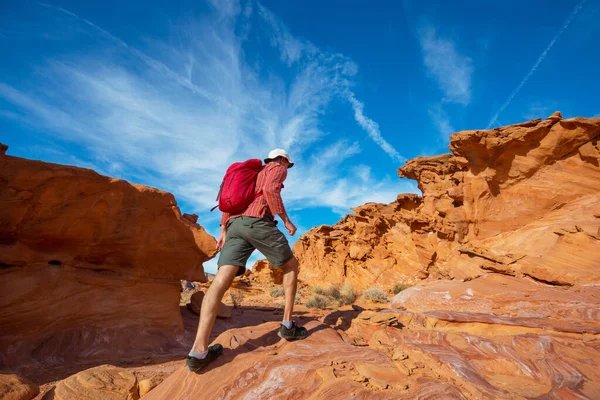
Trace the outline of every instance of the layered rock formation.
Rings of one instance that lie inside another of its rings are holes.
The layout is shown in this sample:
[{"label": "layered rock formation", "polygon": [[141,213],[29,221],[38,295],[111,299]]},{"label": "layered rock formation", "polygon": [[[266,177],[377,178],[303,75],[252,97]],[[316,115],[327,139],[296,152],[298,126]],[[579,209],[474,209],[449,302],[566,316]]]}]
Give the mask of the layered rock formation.
[{"label": "layered rock formation", "polygon": [[400,195],[397,201],[387,205],[370,203],[357,208],[334,226],[322,226],[312,229],[295,245],[294,251],[301,263],[300,279],[312,285],[328,282],[350,281],[360,290],[373,285],[389,288],[396,282],[415,283],[425,278],[471,279],[491,270],[517,276],[527,275],[542,281],[571,285],[577,282],[597,282],[600,220],[600,118],[578,118],[563,120],[559,112],[549,118],[491,130],[465,131],[452,135],[450,144],[451,154],[416,158],[399,170],[399,176],[416,179],[423,196]]},{"label": "layered rock formation", "polygon": [[[39,393],[39,389],[37,385],[27,379],[14,375],[0,375],[0,398],[4,400],[31,400]],[[0,149],[3,147],[0,143]]]},{"label": "layered rock formation", "polygon": [[69,400],[74,399],[97,400],[137,400],[140,398],[137,377],[124,369],[108,365],[100,366],[85,370],[58,383],[54,389],[44,396],[44,399],[51,400]]},{"label": "layered rock formation", "polygon": [[215,240],[198,225],[182,217],[173,195],[159,190],[100,175],[90,170],[0,155],[0,302],[0,363],[7,367],[21,366],[32,360],[54,363],[103,360],[151,351],[167,351],[175,336],[183,331],[179,308],[180,279],[206,281],[202,263],[214,256]]},{"label": "layered rock formation", "polygon": [[355,346],[347,342],[333,329],[323,324],[312,322],[306,325],[311,333],[311,337],[299,342],[287,342],[276,337],[277,323],[271,322],[247,329],[229,330],[214,340],[224,346],[224,354],[214,365],[202,374],[194,374],[182,368],[146,395],[144,399],[190,399],[202,393],[202,399],[233,399],[237,398],[260,399],[374,399],[427,398],[434,396],[450,399],[462,399],[461,392],[444,381],[436,380],[434,376],[419,376],[420,384],[411,389],[407,377],[399,373],[392,360],[381,352],[362,346]]},{"label": "layered rock formation", "polygon": [[[600,330],[600,118],[563,120],[558,112],[549,118],[487,131],[465,131],[451,135],[450,154],[413,159],[398,171],[400,176],[417,180],[423,196],[401,195],[390,205],[366,204],[332,227],[322,226],[311,230],[293,249],[301,262],[300,278],[313,285],[326,281],[348,281],[361,290],[372,285],[387,288],[398,282],[415,285],[398,294],[387,312],[360,314],[344,334],[358,343],[388,354],[402,374],[436,376],[457,388],[465,398],[598,398],[600,394],[600,346],[596,338]],[[387,327],[361,322],[365,320],[384,321]]]}]

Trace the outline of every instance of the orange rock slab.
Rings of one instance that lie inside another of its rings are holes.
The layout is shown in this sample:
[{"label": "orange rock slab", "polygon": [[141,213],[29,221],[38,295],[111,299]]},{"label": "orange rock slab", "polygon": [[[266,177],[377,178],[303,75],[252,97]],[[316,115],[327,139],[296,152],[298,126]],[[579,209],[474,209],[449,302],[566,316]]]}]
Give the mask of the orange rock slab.
[{"label": "orange rock slab", "polygon": [[202,263],[215,255],[215,240],[198,225],[183,218],[172,195],[159,190],[100,175],[91,170],[0,155],[0,327],[0,363],[11,369],[33,361],[54,364],[82,361],[105,361],[153,351],[167,351],[174,338],[183,333],[183,325],[179,312],[180,279],[206,281]]},{"label": "orange rock slab", "polygon": [[[444,394],[445,398],[454,399],[463,398],[457,390],[446,383],[424,378],[420,387],[405,388],[403,377],[399,375],[391,360],[381,353],[367,348],[353,346],[343,341],[337,332],[322,324],[311,322],[306,325],[311,333],[310,337],[302,341],[288,342],[275,336],[278,323],[266,323],[258,326],[226,331],[214,341],[224,345],[224,355],[205,371],[197,375],[182,368],[146,395],[145,399],[228,399],[241,398],[264,399],[339,399],[343,398],[372,399],[422,398],[428,393]],[[369,378],[390,382],[386,387],[369,383]],[[378,368],[385,371],[374,378],[372,371]]]},{"label": "orange rock slab", "polygon": [[124,369],[108,365],[102,365],[78,373],[58,383],[56,387],[45,397],[49,400],[69,400],[73,399],[90,400],[136,400],[140,399],[137,379],[134,375]]}]

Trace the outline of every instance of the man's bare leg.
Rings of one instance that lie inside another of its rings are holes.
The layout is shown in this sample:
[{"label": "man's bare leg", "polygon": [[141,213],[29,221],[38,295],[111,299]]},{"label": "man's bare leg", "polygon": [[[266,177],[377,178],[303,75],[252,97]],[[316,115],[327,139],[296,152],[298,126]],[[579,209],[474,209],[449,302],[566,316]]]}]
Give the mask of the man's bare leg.
[{"label": "man's bare leg", "polygon": [[200,353],[207,351],[211,332],[214,325],[218,309],[224,295],[231,285],[239,268],[238,266],[229,265],[225,265],[220,267],[211,285],[207,291],[202,302],[200,313],[200,317],[198,329],[195,341],[191,350]]},{"label": "man's bare leg", "polygon": [[298,262],[294,256],[282,267],[284,274],[283,281],[283,285],[285,297],[285,305],[283,319],[291,322],[297,288]]},{"label": "man's bare leg", "polygon": [[287,340],[305,339],[308,335],[307,329],[297,326],[292,320],[293,309],[294,305],[297,288],[298,262],[295,258],[292,258],[282,267],[284,272],[283,283],[285,295],[285,304],[283,321],[278,334],[281,337]]}]

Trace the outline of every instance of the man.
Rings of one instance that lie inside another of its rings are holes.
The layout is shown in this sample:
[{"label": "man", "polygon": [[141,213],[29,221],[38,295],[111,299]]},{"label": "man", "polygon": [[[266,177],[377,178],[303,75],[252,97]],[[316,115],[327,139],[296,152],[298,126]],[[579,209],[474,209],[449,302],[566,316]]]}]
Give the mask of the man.
[{"label": "man", "polygon": [[266,159],[264,168],[258,174],[255,191],[257,195],[253,201],[243,212],[236,214],[223,213],[221,220],[221,229],[216,248],[221,251],[218,262],[218,272],[204,298],[201,309],[198,331],[193,347],[186,360],[186,367],[191,371],[196,372],[216,359],[222,354],[222,346],[218,344],[208,347],[209,339],[216,317],[218,307],[225,293],[229,288],[235,277],[244,274],[246,262],[255,248],[265,255],[272,267],[281,268],[284,273],[283,282],[285,297],[285,305],[283,319],[278,335],[287,340],[303,339],[308,336],[307,329],[298,326],[291,320],[297,287],[298,264],[284,235],[276,226],[275,215],[279,215],[290,235],[295,235],[296,228],[289,218],[285,210],[280,193],[287,175],[287,170],[293,166],[288,153],[281,149],[272,150]]}]

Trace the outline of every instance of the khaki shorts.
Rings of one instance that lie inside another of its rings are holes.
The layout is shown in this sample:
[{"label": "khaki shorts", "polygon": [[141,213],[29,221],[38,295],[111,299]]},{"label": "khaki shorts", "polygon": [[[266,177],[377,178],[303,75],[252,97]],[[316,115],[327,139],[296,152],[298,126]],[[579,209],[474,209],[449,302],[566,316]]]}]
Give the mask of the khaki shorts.
[{"label": "khaki shorts", "polygon": [[275,221],[269,216],[261,218],[241,216],[232,219],[228,222],[226,239],[223,247],[221,251],[217,265],[220,267],[224,265],[231,265],[240,267],[236,275],[241,275],[245,272],[247,260],[255,249],[259,250],[267,259],[272,267],[279,267],[285,264],[294,256],[285,235],[277,228]]}]

